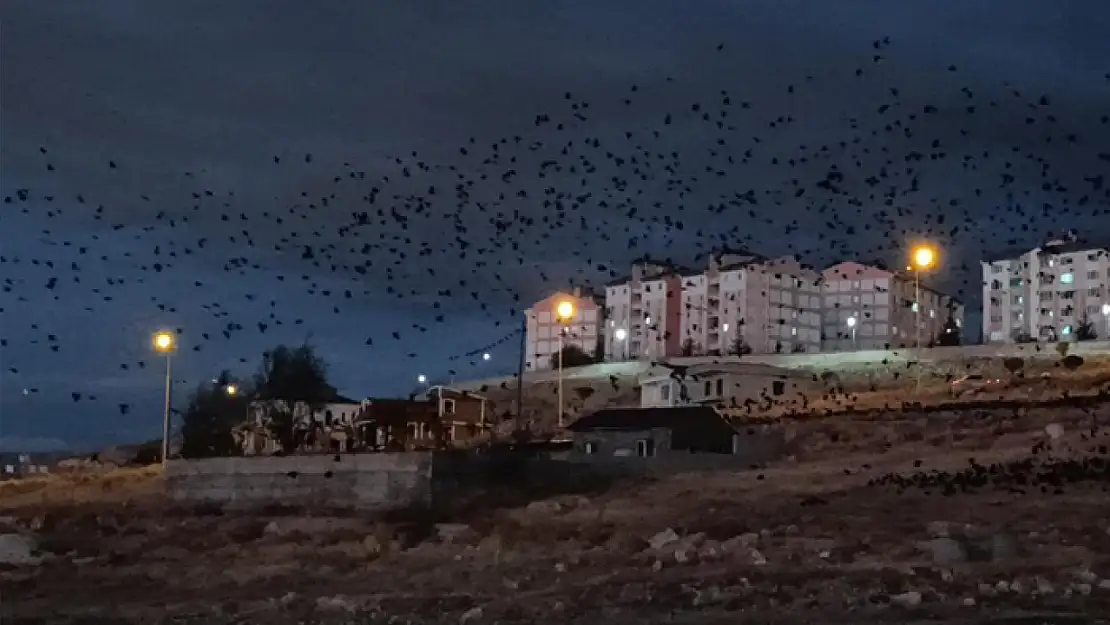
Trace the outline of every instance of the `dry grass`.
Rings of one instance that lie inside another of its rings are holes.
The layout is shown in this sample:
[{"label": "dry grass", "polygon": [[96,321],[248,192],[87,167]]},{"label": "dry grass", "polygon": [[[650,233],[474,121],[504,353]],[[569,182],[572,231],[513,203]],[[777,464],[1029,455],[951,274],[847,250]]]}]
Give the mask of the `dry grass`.
[{"label": "dry grass", "polygon": [[[39,531],[44,547],[60,555],[36,569],[0,572],[6,598],[0,617],[98,615],[140,624],[192,613],[196,622],[345,622],[355,618],[343,610],[327,611],[316,605],[320,596],[357,606],[360,623],[379,613],[421,622],[458,622],[462,612],[481,605],[484,622],[567,622],[576,619],[653,623],[694,611],[708,621],[738,607],[760,621],[818,611],[832,622],[864,622],[874,616],[869,598],[913,589],[923,592],[930,611],[937,615],[970,595],[989,608],[1064,605],[1074,610],[1110,613],[1110,594],[1038,597],[1016,594],[985,598],[975,590],[979,583],[1045,578],[1063,589],[1086,567],[1110,578],[1110,542],[1105,511],[1106,493],[1084,482],[1067,486],[1063,494],[1021,496],[998,489],[950,497],[867,487],[868,480],[889,472],[961,469],[972,455],[981,464],[1026,456],[1051,422],[1063,426],[1066,435],[1052,444],[1057,455],[1074,455],[1089,447],[1091,426],[1110,426],[1110,405],[1040,407],[1032,403],[1024,408],[818,416],[792,423],[792,457],[759,471],[704,473],[631,483],[593,497],[561,497],[559,506],[471,510],[451,520],[470,526],[473,534],[455,545],[428,539],[427,519],[379,520],[357,517],[326,531],[278,536],[264,531],[271,519],[294,520],[313,511],[234,513],[168,507],[159,497],[162,484],[158,468],[48,477],[0,484],[0,510],[50,517]],[[1007,530],[1021,536],[1030,554],[1012,562],[936,567],[914,547],[930,521],[968,523],[988,531]],[[645,539],[666,528],[719,540],[754,532],[767,565],[738,560],[652,567],[653,558],[642,552]],[[694,604],[695,591],[712,587],[735,595],[736,603]],[[800,502],[818,496],[823,505],[805,508]],[[889,618],[904,621],[907,614],[893,610]],[[581,402],[610,401],[591,396]]]},{"label": "dry grass", "polygon": [[93,472],[56,473],[0,482],[0,511],[10,511],[31,508],[49,508],[57,506],[75,506],[88,503],[140,504],[157,500],[163,495],[160,465],[137,468],[123,468]]}]

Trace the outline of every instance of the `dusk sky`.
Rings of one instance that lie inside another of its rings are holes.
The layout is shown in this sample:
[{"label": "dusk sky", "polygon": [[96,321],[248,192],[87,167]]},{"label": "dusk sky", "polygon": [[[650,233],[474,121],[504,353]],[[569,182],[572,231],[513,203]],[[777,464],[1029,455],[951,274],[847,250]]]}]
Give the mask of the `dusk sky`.
[{"label": "dusk sky", "polygon": [[[149,348],[152,331],[181,328],[175,378],[178,407],[198,383],[225,368],[249,376],[267,347],[310,340],[329,363],[332,381],[346,396],[395,396],[414,390],[416,375],[482,377],[516,370],[518,338],[493,345],[489,362],[473,356],[515,331],[521,308],[572,281],[601,283],[627,273],[630,259],[646,254],[692,264],[699,253],[724,243],[770,254],[795,253],[816,267],[847,258],[903,264],[908,241],[926,237],[944,250],[934,282],[979,309],[979,258],[990,251],[1037,244],[1049,231],[1069,228],[1105,245],[1110,236],[1110,4],[1104,1],[839,0],[479,2],[237,0],[233,2],[7,1],[0,7],[0,319],[0,449],[79,448],[154,438],[160,433],[163,363]],[[978,339],[979,317],[971,314],[969,339]]]}]

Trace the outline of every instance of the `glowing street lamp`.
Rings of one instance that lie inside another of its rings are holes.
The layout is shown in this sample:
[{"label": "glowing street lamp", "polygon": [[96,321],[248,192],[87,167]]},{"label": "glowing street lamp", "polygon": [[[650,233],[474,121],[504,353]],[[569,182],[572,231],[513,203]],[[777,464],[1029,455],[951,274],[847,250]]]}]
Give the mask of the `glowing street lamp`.
[{"label": "glowing street lamp", "polygon": [[562,326],[559,330],[558,339],[558,365],[557,369],[558,389],[558,414],[557,421],[558,427],[562,428],[564,424],[563,407],[563,379],[564,335],[566,334],[569,324],[575,318],[576,310],[574,303],[569,300],[562,300],[555,306],[555,317],[557,322]]},{"label": "glowing street lamp", "polygon": [[620,328],[615,331],[615,339],[618,341],[623,341],[627,339],[627,332],[624,328]]},{"label": "glowing street lamp", "polygon": [[156,352],[165,354],[166,358],[163,426],[162,457],[162,462],[164,469],[168,464],[172,395],[172,355],[176,348],[176,342],[174,334],[168,331],[160,331],[153,334],[152,343]]},{"label": "glowing street lamp", "polygon": [[491,359],[491,355],[487,352],[482,354],[482,358],[484,361],[488,361]]},{"label": "glowing street lamp", "polygon": [[421,374],[417,376],[417,380],[419,384],[426,384],[427,382],[427,377],[423,374]]},{"label": "glowing street lamp", "polygon": [[[921,311],[922,307],[920,301],[920,276],[922,271],[931,268],[936,262],[936,250],[926,245],[915,247],[912,256],[913,267],[915,274],[915,295],[914,299],[915,331],[915,348],[921,349]],[[915,391],[920,391],[921,371],[920,362],[917,369],[917,374],[915,386]]]},{"label": "glowing street lamp", "polygon": [[1104,339],[1110,340],[1110,303],[1106,303],[1101,306],[1101,312],[1104,318],[1105,324],[1105,330]]},{"label": "glowing street lamp", "polygon": [[851,332],[851,336],[853,349],[857,348],[857,343],[856,339],[857,335],[857,331],[856,327],[858,322],[857,318],[854,316],[850,316],[846,321],[846,323]]},{"label": "glowing street lamp", "polygon": [[227,396],[233,397],[237,395],[239,390],[237,384],[228,384],[223,388]]},{"label": "glowing street lamp", "polygon": [[922,271],[930,268],[935,264],[936,258],[936,253],[933,248],[926,246],[920,246],[915,248],[912,254],[913,267],[915,278],[915,289],[914,306],[916,338],[915,339],[915,347],[921,348],[921,326],[920,319],[921,315],[920,290],[920,276]]}]

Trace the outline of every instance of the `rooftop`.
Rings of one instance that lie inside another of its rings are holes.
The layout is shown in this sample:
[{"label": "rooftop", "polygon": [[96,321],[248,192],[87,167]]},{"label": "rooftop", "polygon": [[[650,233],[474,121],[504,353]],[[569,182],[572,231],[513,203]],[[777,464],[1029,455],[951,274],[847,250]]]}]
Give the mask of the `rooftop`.
[{"label": "rooftop", "polygon": [[636,431],[654,429],[661,429],[721,427],[733,429],[722,415],[713,408],[705,406],[684,406],[661,408],[620,408],[604,409],[576,420],[567,429],[573,432],[582,432],[596,430]]}]

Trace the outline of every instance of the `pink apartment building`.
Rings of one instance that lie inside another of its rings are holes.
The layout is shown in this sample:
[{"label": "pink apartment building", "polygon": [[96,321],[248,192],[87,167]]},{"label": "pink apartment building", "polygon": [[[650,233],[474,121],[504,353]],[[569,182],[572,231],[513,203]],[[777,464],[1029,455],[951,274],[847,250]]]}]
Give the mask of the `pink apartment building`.
[{"label": "pink apartment building", "polygon": [[[570,292],[556,292],[524,311],[527,319],[525,363],[527,371],[550,369],[552,357],[559,349],[559,334],[563,332],[563,345],[576,345],[592,357],[597,354],[602,329],[603,309],[593,296],[577,288]],[[575,313],[574,318],[564,325],[557,317],[556,308],[564,301],[572,302]]]}]

